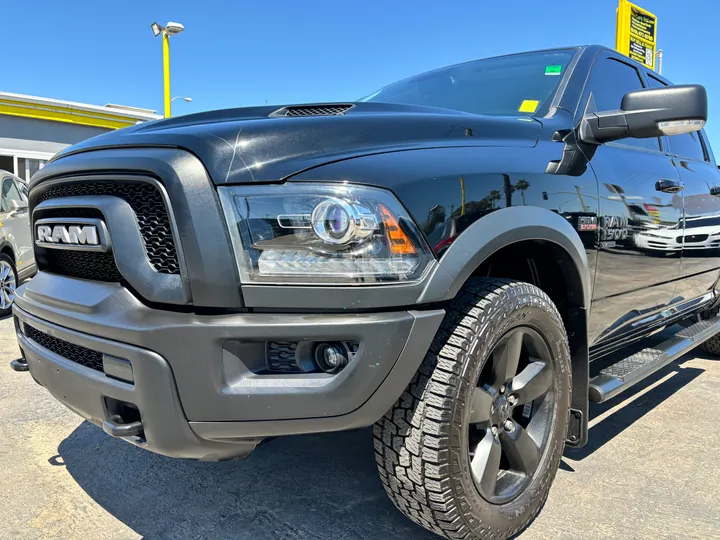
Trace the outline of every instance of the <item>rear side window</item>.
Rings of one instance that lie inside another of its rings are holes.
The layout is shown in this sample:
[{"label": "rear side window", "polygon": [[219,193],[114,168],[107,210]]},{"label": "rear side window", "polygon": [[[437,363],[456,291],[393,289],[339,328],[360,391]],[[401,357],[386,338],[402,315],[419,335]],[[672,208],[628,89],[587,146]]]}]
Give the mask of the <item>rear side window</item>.
[{"label": "rear side window", "polygon": [[[686,134],[669,136],[665,137],[668,142],[668,150],[671,154],[688,159],[698,161],[705,161],[706,159],[699,132]],[[650,88],[658,88],[667,86],[667,84],[648,74],[648,83]]]},{"label": "rear side window", "polygon": [[[593,66],[590,79],[590,87],[595,103],[597,111],[616,110],[620,109],[622,98],[626,93],[644,88],[642,80],[637,69],[628,64],[612,58],[600,58]],[[659,138],[639,139],[627,138],[617,141],[623,144],[656,150],[660,150]]]}]

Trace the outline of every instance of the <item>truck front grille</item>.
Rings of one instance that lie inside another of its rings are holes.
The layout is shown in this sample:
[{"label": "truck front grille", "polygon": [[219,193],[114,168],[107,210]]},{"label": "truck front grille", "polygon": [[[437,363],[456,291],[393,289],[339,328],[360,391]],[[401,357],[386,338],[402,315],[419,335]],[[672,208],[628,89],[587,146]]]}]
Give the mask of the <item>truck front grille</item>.
[{"label": "truck front grille", "polygon": [[71,277],[106,282],[122,282],[122,277],[116,264],[112,253],[106,252],[69,251],[59,250],[46,250],[44,257],[44,263],[41,267],[55,273]]},{"label": "truck front grille", "polygon": [[[151,266],[159,273],[168,274],[180,274],[178,258],[167,209],[159,189],[151,183],[139,181],[75,181],[58,185],[54,185],[42,191],[38,198],[37,203],[56,198],[89,195],[106,195],[115,196],[124,200],[129,204],[135,213],[146,253]],[[67,215],[73,215],[71,210]],[[92,276],[87,279],[97,279]]]},{"label": "truck front grille", "polygon": [[[117,267],[112,253],[106,252],[71,251],[40,248],[43,253],[38,259],[40,269],[72,277],[107,282],[120,282],[122,277]],[[98,209],[88,208],[56,208],[43,211],[37,218],[59,218],[66,217],[103,219],[103,214]]]},{"label": "truck front grille", "polygon": [[103,373],[103,354],[81,346],[73,344],[40,331],[25,322],[25,336],[39,345],[68,360]]}]

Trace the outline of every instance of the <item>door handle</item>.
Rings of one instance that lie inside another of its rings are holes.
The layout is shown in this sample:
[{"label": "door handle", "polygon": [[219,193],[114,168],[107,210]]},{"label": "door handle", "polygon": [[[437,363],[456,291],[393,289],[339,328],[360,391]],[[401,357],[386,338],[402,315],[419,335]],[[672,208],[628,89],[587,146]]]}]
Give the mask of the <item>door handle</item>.
[{"label": "door handle", "polygon": [[684,189],[684,185],[680,181],[674,180],[665,179],[661,179],[656,182],[655,186],[655,190],[667,193],[677,193]]}]

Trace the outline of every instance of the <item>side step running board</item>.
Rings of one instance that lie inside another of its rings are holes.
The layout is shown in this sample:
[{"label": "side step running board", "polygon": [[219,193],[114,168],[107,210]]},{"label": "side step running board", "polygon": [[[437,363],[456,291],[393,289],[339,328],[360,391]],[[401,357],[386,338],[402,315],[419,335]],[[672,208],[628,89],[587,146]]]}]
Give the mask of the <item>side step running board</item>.
[{"label": "side step running board", "polygon": [[707,320],[703,320],[681,330],[671,338],[652,348],[644,349],[601,370],[598,375],[591,379],[589,387],[589,398],[591,402],[602,403],[624,391],[694,348],[711,337],[720,332],[720,317]]}]

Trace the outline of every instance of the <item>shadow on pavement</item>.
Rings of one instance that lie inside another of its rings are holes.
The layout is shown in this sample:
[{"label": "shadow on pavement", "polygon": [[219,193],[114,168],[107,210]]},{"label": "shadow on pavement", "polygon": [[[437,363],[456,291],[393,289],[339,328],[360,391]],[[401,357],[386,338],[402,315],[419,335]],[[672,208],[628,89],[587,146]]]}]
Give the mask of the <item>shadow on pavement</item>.
[{"label": "shadow on pavement", "polygon": [[373,539],[412,538],[418,540],[438,538],[414,525],[398,512],[387,497],[378,478],[372,448],[371,430],[277,439],[260,446],[249,458],[240,462],[205,463],[167,458],[142,450],[122,441],[107,437],[101,429],[85,422],[59,445],[59,457],[81,488],[101,506],[137,533],[147,538],[322,539]]},{"label": "shadow on pavement", "polygon": [[[50,458],[53,465],[65,466],[79,486],[102,507],[137,533],[149,539],[233,538],[238,539],[326,539],[338,540],[411,538],[415,540],[430,540],[438,537],[414,525],[396,510],[385,494],[376,472],[370,430],[277,439],[262,445],[246,460],[240,462],[206,463],[168,458],[151,453],[105,435],[100,428],[85,422],[58,446],[59,455]],[[640,397],[626,404],[590,428],[589,444],[583,449],[566,449],[565,456],[572,460],[583,460],[703,373],[703,369],[689,368],[674,363],[607,403],[591,406],[591,419],[604,413],[670,374],[670,378]],[[564,459],[560,469],[575,472]]]},{"label": "shadow on pavement", "polygon": [[618,396],[602,404],[590,404],[590,420],[603,414],[624,401],[630,399],[668,375],[673,374],[670,378],[640,397],[631,402],[626,404],[590,428],[588,443],[585,447],[577,449],[567,447],[563,455],[573,460],[581,460],[589,456],[615,437],[631,426],[645,415],[702,374],[704,370],[696,368],[686,368],[676,363],[672,363]]}]

